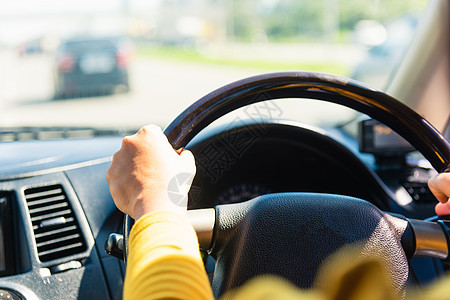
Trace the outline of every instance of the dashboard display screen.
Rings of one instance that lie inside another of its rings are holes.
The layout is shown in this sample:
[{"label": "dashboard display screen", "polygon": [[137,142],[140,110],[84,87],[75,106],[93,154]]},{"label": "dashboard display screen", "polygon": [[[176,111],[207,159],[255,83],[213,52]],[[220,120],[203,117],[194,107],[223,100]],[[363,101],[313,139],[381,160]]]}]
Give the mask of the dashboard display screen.
[{"label": "dashboard display screen", "polygon": [[359,143],[361,152],[377,154],[389,156],[389,155],[404,154],[415,150],[405,139],[404,139],[390,128],[387,126],[373,119],[365,120],[360,123],[359,134]]}]

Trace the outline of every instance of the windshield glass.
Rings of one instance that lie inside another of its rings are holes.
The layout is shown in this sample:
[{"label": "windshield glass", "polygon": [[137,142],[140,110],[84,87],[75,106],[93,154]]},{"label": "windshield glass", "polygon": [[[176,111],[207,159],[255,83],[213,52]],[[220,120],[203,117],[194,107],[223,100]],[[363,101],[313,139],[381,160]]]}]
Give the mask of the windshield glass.
[{"label": "windshield glass", "polygon": [[[268,72],[292,70],[318,71],[354,78],[381,89],[385,87],[410,42],[422,12],[426,5],[426,0],[392,0],[362,1],[340,0],[250,0],[228,1],[202,0],[115,0],[87,1],[45,0],[39,1],[21,0],[9,1],[3,0],[0,15],[0,127],[25,126],[70,126],[120,128],[137,128],[148,123],[155,123],[163,127],[194,101],[206,94],[226,84],[243,78]],[[341,124],[355,116],[353,112],[330,104],[313,101],[279,101],[269,117],[292,118],[316,125],[328,124],[332,125]]]}]

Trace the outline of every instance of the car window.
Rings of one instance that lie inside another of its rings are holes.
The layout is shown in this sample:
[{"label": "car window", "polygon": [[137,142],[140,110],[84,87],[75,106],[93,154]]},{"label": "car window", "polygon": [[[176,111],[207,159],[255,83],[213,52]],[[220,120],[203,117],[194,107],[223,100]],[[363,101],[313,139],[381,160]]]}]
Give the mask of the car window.
[{"label": "car window", "polygon": [[67,50],[69,49],[75,52],[78,51],[84,51],[92,49],[115,49],[115,47],[114,42],[109,40],[95,39],[89,39],[85,40],[80,40],[68,41],[62,44],[60,47]]},{"label": "car window", "polygon": [[[0,127],[23,126],[79,126],[121,128],[138,128],[147,123],[155,123],[163,127],[195,100],[221,86],[246,77],[269,72],[296,70],[323,72],[354,78],[380,89],[384,89],[407,49],[427,2],[426,0],[380,0],[374,1],[328,0],[251,0],[229,1],[201,0],[176,0],[81,1],[50,0],[36,1],[21,0],[11,1],[1,0],[0,18]],[[354,113],[336,106],[312,101],[277,101],[278,111],[267,116],[293,118],[313,124],[341,124],[354,117]]]}]

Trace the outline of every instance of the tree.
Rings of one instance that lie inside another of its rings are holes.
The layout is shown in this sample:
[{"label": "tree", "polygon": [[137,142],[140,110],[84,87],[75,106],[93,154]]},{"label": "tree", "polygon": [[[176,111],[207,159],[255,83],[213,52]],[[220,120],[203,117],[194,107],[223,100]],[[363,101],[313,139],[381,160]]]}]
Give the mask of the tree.
[{"label": "tree", "polygon": [[[361,20],[371,19],[384,23],[406,13],[423,10],[428,0],[374,0],[370,1],[364,0],[250,0],[233,0],[232,12],[233,34],[238,40],[249,41],[255,32],[264,31],[270,40],[289,40],[302,38],[313,39],[322,39],[330,34],[330,28],[335,31],[334,35],[340,32],[349,32],[353,30],[357,22]],[[330,17],[335,19],[330,23]]]}]

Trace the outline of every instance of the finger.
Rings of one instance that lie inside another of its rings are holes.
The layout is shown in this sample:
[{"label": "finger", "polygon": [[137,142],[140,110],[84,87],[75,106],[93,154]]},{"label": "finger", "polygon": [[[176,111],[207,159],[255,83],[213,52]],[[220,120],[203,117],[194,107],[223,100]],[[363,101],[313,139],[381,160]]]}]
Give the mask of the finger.
[{"label": "finger", "polygon": [[163,135],[161,128],[154,124],[149,124],[144,126],[136,133],[139,135],[158,135],[162,133]]},{"label": "finger", "polygon": [[448,195],[450,195],[450,174],[444,173],[443,174],[439,174],[433,177],[428,181],[428,185],[430,189],[430,191],[434,194],[438,201],[444,203],[448,201]]},{"label": "finger", "polygon": [[187,150],[182,150],[180,154],[181,160],[182,160],[183,168],[184,169],[190,173],[193,173],[195,176],[196,171],[195,160],[195,158],[191,151]]},{"label": "finger", "polygon": [[448,202],[446,203],[438,203],[435,207],[435,211],[438,216],[450,215],[450,203]]},{"label": "finger", "polygon": [[449,198],[444,194],[437,190],[431,189],[430,187],[430,191],[431,190],[433,194],[440,203],[445,203],[447,202]]},{"label": "finger", "polygon": [[[173,151],[173,147],[172,146],[168,140],[167,136],[164,133],[161,128],[153,124],[151,124],[143,127],[138,131],[137,135],[142,138],[150,145],[152,145],[152,148],[156,149],[160,149],[164,151]],[[177,150],[174,151],[180,154]]]},{"label": "finger", "polygon": [[162,145],[161,141],[165,141],[167,144],[167,139],[163,132],[162,132],[161,128],[153,124],[150,124],[143,127],[134,135],[137,139],[141,141],[143,140],[151,144],[156,145]]}]

